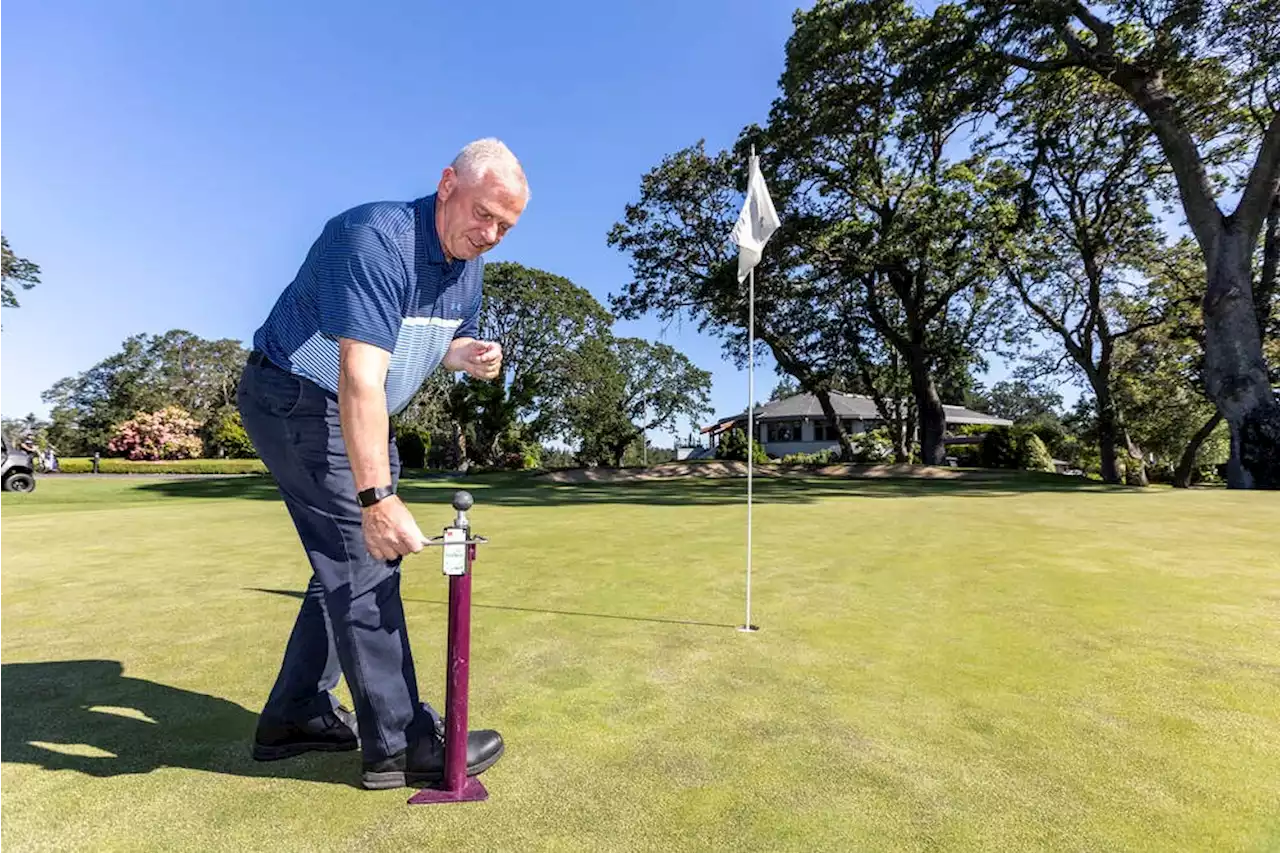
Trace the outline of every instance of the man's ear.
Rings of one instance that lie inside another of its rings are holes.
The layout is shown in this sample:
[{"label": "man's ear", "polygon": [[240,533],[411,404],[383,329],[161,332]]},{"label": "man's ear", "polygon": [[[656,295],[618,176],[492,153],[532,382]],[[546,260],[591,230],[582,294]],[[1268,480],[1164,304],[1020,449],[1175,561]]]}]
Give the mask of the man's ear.
[{"label": "man's ear", "polygon": [[440,201],[446,201],[452,194],[457,185],[458,181],[457,174],[451,166],[444,169],[437,189],[437,194]]}]

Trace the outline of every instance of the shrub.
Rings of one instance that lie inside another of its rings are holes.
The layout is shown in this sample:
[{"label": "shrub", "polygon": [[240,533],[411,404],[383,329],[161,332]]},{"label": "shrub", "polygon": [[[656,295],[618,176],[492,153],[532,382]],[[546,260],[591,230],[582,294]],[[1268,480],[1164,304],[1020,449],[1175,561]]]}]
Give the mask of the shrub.
[{"label": "shrub", "polygon": [[1053,459],[1044,442],[1034,431],[1026,428],[998,426],[990,429],[985,435],[979,456],[981,467],[1052,472],[1056,471]]},{"label": "shrub", "polygon": [[113,437],[108,444],[108,449],[114,453],[120,453],[132,460],[168,460],[200,457],[203,447],[197,433],[198,425],[188,412],[176,406],[170,406],[153,413],[138,412],[133,418],[116,426]]},{"label": "shrub", "polygon": [[1045,444],[1039,436],[1033,432],[1028,432],[1022,436],[1019,442],[1019,467],[1027,470],[1036,471],[1052,472],[1056,470],[1051,456]]},{"label": "shrub", "polygon": [[957,445],[952,447],[948,450],[948,454],[956,459],[957,466],[962,467],[981,467],[981,445]]},{"label": "shrub", "polygon": [[870,432],[858,434],[851,437],[854,448],[853,462],[861,464],[870,464],[886,462],[893,457],[893,444],[886,428],[878,428]]},{"label": "shrub", "polygon": [[1020,429],[1039,437],[1047,449],[1051,459],[1055,457],[1060,458],[1069,436],[1063,424],[1055,417],[1051,415],[1045,415],[1019,425]]},{"label": "shrub", "polygon": [[1015,469],[1019,467],[1019,455],[1018,442],[1012,430],[1004,425],[990,428],[986,433],[981,448],[980,458],[982,467],[990,468]]},{"label": "shrub", "polygon": [[430,446],[430,434],[423,431],[411,428],[407,428],[396,435],[396,444],[402,468],[424,469],[427,464],[428,453]]},{"label": "shrub", "polygon": [[256,450],[243,426],[240,414],[236,409],[227,409],[214,417],[207,426],[208,442],[208,456],[223,456],[228,458],[245,459],[257,458]]},{"label": "shrub", "polygon": [[531,470],[540,468],[542,463],[541,458],[541,447],[535,444],[531,444],[526,446],[523,452],[523,468]]},{"label": "shrub", "polygon": [[503,437],[501,442],[502,460],[502,467],[511,470],[533,470],[541,467],[542,447],[535,442],[527,441],[519,429],[515,428],[508,431]]},{"label": "shrub", "polygon": [[809,453],[800,452],[786,455],[781,460],[782,464],[793,465],[824,466],[834,464],[840,460],[840,451],[836,449],[825,449],[825,450]]},{"label": "shrub", "polygon": [[433,444],[427,449],[425,467],[433,469],[449,469],[455,466],[455,449],[451,440],[449,443]]},{"label": "shrub", "polygon": [[[747,461],[747,440],[744,431],[736,428],[730,430],[721,440],[717,448],[716,458],[726,460]],[[759,441],[751,441],[753,463],[759,464],[768,463],[768,458]]]}]

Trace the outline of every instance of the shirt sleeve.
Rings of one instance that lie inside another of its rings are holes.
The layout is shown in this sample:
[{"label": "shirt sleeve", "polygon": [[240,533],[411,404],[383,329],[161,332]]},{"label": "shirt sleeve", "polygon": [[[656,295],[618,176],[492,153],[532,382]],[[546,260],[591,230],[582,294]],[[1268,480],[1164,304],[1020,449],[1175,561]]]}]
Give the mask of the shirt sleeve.
[{"label": "shirt sleeve", "polygon": [[394,351],[403,318],[402,306],[407,287],[407,274],[399,255],[383,234],[368,225],[345,226],[322,252],[317,265],[317,299],[320,333],[337,338],[350,338],[376,346],[389,352]]},{"label": "shirt sleeve", "polygon": [[478,338],[480,333],[479,325],[482,303],[483,277],[483,259],[478,259],[474,262],[478,267],[475,274],[476,285],[474,288],[473,299],[468,311],[463,320],[455,332],[454,339],[463,338]]}]

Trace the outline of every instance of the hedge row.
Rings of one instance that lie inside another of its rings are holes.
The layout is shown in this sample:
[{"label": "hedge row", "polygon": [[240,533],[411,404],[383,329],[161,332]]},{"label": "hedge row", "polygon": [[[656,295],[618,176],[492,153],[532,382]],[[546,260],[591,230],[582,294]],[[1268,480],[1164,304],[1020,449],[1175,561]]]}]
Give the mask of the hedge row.
[{"label": "hedge row", "polygon": [[[106,474],[230,474],[267,473],[262,461],[255,459],[194,459],[163,461],[134,461],[118,458],[102,458],[99,465],[99,472]],[[60,473],[92,473],[92,459],[85,457],[59,458],[58,462]]]}]

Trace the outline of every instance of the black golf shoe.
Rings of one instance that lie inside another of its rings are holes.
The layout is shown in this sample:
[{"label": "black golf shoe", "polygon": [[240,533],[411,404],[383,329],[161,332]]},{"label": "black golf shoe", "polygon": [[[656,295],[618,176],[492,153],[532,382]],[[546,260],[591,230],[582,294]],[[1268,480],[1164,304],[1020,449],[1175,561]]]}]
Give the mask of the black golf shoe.
[{"label": "black golf shoe", "polygon": [[[444,778],[445,750],[443,739],[438,735],[417,740],[406,750],[383,760],[364,763],[362,783],[365,788],[376,790],[408,786],[419,787],[441,782]],[[468,732],[466,776],[476,776],[493,766],[504,753],[504,744],[500,734],[492,729]]]},{"label": "black golf shoe", "polygon": [[351,751],[359,747],[355,715],[348,709],[339,705],[335,710],[303,722],[295,723],[259,723],[253,750],[253,759],[260,761],[271,761],[287,758],[310,751]]}]

